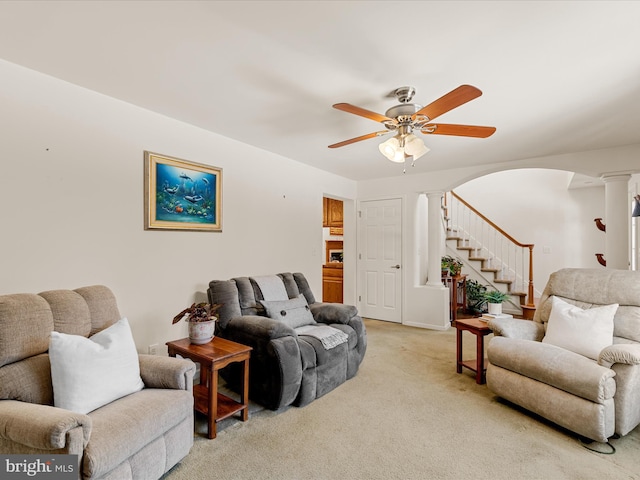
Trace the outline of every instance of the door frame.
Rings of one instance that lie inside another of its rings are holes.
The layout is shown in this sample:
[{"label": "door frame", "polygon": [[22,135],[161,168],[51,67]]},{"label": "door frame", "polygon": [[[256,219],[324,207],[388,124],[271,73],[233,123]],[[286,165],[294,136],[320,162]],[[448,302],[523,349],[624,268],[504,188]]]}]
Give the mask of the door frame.
[{"label": "door frame", "polygon": [[401,237],[400,241],[401,245],[401,263],[402,267],[400,287],[400,320],[399,324],[404,324],[406,308],[406,290],[407,274],[406,261],[407,257],[406,246],[407,231],[406,204],[407,195],[382,195],[384,196],[368,197],[358,199],[356,205],[356,268],[355,272],[356,278],[356,306],[360,312],[362,309],[362,291],[363,287],[360,266],[361,261],[360,256],[362,252],[361,248],[363,244],[360,225],[361,219],[362,203],[371,201],[400,200],[401,218],[402,225],[400,231]]}]

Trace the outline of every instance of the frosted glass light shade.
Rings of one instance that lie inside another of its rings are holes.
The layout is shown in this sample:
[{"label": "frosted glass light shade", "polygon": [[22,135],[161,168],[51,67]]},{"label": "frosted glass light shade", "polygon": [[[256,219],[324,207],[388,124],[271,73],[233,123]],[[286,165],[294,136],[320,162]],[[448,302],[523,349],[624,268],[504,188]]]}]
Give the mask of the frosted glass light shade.
[{"label": "frosted glass light shade", "polygon": [[408,134],[405,140],[405,151],[407,155],[412,156],[414,160],[426,154],[429,150],[421,139],[412,134]]},{"label": "frosted glass light shade", "polygon": [[430,150],[425,146],[423,141],[412,134],[407,134],[403,140],[403,147],[401,144],[398,135],[395,136],[380,144],[379,147],[380,152],[389,160],[396,163],[404,163],[408,158],[414,160],[420,157]]},{"label": "frosted glass light shade", "polygon": [[395,137],[392,137],[379,145],[379,149],[382,154],[388,159],[393,162],[401,163],[404,162],[404,150],[400,146],[399,140]]}]

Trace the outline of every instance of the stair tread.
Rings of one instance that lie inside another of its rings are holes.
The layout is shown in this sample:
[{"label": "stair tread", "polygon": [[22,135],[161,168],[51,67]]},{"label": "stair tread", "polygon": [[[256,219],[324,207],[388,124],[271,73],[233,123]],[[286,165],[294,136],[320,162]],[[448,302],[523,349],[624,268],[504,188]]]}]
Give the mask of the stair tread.
[{"label": "stair tread", "polygon": [[468,260],[473,261],[484,261],[488,260],[487,258],[483,257],[471,257],[471,255],[468,259]]},{"label": "stair tread", "polygon": [[505,279],[495,279],[494,282],[497,283],[508,284],[512,284],[513,282],[513,280]]},{"label": "stair tread", "polygon": [[498,272],[501,270],[498,268],[481,268],[481,271],[484,272]]}]

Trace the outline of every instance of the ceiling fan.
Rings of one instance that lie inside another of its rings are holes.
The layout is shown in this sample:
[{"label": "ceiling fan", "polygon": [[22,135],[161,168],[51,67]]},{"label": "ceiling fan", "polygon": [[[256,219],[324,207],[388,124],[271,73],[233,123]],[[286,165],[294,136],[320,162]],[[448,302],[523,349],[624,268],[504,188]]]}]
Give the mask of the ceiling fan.
[{"label": "ceiling fan", "polygon": [[435,118],[480,96],[482,92],[475,87],[468,85],[462,85],[424,107],[414,103],[410,103],[415,93],[415,87],[406,86],[395,89],[390,95],[396,96],[400,104],[389,108],[384,115],[373,112],[347,103],[338,103],[333,105],[334,108],[379,122],[385,126],[386,130],[374,132],[330,145],[329,148],[337,148],[368,139],[396,132],[394,136],[381,144],[378,149],[392,162],[403,163],[407,160],[411,160],[413,165],[415,160],[429,151],[422,140],[414,135],[416,131],[427,135],[432,134],[484,138],[491,136],[496,131],[495,127],[435,123],[431,123]]}]

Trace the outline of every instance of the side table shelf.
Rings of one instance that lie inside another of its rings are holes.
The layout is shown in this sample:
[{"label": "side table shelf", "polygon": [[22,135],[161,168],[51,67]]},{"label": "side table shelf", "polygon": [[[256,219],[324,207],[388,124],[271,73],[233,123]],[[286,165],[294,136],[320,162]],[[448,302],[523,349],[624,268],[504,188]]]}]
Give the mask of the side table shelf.
[{"label": "side table shelf", "polygon": [[[477,318],[468,318],[466,319],[458,319],[455,321],[456,333],[456,351],[457,355],[456,364],[456,369],[457,373],[461,373],[463,367],[468,369],[476,373],[476,384],[485,384],[486,362],[484,355],[484,337],[492,333],[486,322],[484,322]],[[463,347],[462,343],[463,337],[463,331],[468,331],[476,336],[476,360],[463,360]]]},{"label": "side table shelf", "polygon": [[[229,417],[243,410],[244,409],[244,405],[225,395],[219,392],[217,394],[217,413],[215,418],[216,422]],[[194,393],[194,409],[203,414],[208,416],[209,412],[209,388],[199,384],[194,386],[193,395]]]},{"label": "side table shelf", "polygon": [[[213,440],[217,435],[216,423],[237,413],[241,414],[242,421],[248,420],[249,386],[249,361],[252,348],[216,336],[212,341],[201,345],[192,344],[188,338],[167,342],[169,357],[179,355],[200,364],[200,383],[193,386],[194,404],[195,410],[206,415],[208,423],[208,438]],[[241,371],[243,376],[239,402],[225,395],[218,392],[218,371],[230,364],[241,361],[242,365]]]}]

